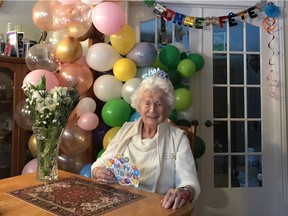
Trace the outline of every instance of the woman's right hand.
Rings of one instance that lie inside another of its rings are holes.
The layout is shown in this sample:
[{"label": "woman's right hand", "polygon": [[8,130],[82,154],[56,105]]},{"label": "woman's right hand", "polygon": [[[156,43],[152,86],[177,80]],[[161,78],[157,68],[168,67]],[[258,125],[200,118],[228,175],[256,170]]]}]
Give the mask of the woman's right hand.
[{"label": "woman's right hand", "polygon": [[107,184],[111,184],[116,183],[116,179],[113,173],[109,170],[104,167],[95,167],[92,171],[92,176],[97,182]]}]

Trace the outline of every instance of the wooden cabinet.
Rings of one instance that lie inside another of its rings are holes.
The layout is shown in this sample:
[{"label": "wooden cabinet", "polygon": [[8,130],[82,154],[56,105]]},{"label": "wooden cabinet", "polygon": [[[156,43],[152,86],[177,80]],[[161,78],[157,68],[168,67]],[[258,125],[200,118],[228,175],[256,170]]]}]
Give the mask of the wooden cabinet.
[{"label": "wooden cabinet", "polygon": [[24,93],[22,89],[22,83],[24,78],[29,71],[28,67],[26,66],[24,58],[17,58],[2,56],[0,56],[0,178],[4,178],[21,174],[23,168],[29,159],[27,156],[27,145],[29,137],[29,132],[19,126],[16,122],[14,118],[15,111],[19,103],[25,99]]}]

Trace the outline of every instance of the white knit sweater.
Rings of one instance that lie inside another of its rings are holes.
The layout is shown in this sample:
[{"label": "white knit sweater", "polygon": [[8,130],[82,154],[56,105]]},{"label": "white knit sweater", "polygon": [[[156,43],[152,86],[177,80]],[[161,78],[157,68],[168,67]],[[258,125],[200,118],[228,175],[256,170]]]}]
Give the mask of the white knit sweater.
[{"label": "white knit sweater", "polygon": [[139,187],[145,190],[161,194],[165,194],[170,188],[175,188],[190,185],[195,189],[195,196],[192,202],[195,202],[199,196],[200,192],[200,185],[197,177],[197,173],[195,163],[188,139],[183,130],[172,126],[169,124],[167,119],[162,123],[158,127],[157,133],[153,139],[149,139],[141,140],[141,128],[143,123],[140,117],[136,122],[126,122],[110,142],[106,150],[97,161],[92,164],[91,171],[98,166],[105,166],[108,159],[113,157],[118,153],[130,158],[130,162],[135,162],[141,173],[140,181]]}]

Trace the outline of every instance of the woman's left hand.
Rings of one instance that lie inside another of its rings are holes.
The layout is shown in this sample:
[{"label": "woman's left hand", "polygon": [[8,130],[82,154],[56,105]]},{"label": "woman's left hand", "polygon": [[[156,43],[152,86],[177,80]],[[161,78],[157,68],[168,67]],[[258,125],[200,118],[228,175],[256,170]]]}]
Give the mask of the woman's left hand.
[{"label": "woman's left hand", "polygon": [[164,197],[161,201],[162,205],[162,207],[167,208],[177,209],[180,208],[189,202],[189,197],[187,191],[181,188],[172,188],[166,193]]}]

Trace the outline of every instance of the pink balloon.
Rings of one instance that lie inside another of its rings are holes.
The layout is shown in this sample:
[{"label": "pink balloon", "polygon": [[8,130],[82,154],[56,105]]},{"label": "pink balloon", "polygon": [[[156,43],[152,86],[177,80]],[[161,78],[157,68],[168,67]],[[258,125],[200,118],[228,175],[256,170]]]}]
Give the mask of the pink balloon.
[{"label": "pink balloon", "polygon": [[23,86],[25,86],[30,83],[34,85],[37,85],[39,81],[43,75],[46,77],[46,88],[47,90],[51,90],[53,88],[57,86],[59,86],[59,82],[56,76],[56,75],[51,72],[47,70],[41,69],[37,69],[32,71],[26,75],[23,81]]},{"label": "pink balloon", "polygon": [[89,131],[93,130],[94,129],[98,126],[99,122],[99,120],[98,116],[94,113],[90,112],[85,112],[87,113],[82,114],[78,120],[77,122],[78,126],[79,127],[84,130]]},{"label": "pink balloon", "polygon": [[37,171],[37,158],[33,158],[35,159],[30,160],[24,167],[21,174],[23,175],[24,174],[33,173]]},{"label": "pink balloon", "polygon": [[120,6],[115,3],[111,2],[104,2],[97,4],[92,10],[92,21],[94,25],[98,30],[104,34],[109,35],[115,34],[121,30],[121,29],[125,24],[125,16],[124,12]]},{"label": "pink balloon", "polygon": [[89,65],[88,65],[86,60],[86,56],[81,56],[80,59],[75,62],[76,63],[83,66],[89,67]]}]

